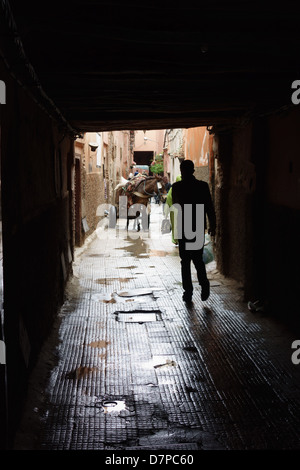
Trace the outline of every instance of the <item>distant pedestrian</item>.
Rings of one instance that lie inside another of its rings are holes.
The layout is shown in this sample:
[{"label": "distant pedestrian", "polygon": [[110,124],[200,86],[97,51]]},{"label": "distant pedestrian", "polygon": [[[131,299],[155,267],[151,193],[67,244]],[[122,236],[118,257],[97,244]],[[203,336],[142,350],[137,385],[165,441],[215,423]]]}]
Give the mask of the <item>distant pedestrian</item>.
[{"label": "distant pedestrian", "polygon": [[[194,163],[190,160],[183,160],[180,166],[182,180],[174,183],[172,186],[172,197],[173,205],[178,206],[177,216],[177,235],[179,246],[179,255],[181,259],[181,268],[183,291],[183,300],[187,302],[191,302],[193,294],[193,285],[191,277],[191,262],[193,262],[197,272],[198,281],[202,288],[201,297],[203,301],[207,300],[210,294],[210,285],[207,277],[205,265],[203,261],[203,245],[199,248],[199,237],[204,240],[204,232],[207,227],[206,217],[209,222],[209,232],[211,236],[215,236],[216,224],[216,220],[215,213],[209,187],[207,183],[196,179],[194,175]],[[199,224],[199,213],[203,213],[204,220]],[[201,225],[202,234],[198,233],[198,229]]]},{"label": "distant pedestrian", "polygon": [[171,184],[169,181],[168,177],[166,176],[164,176],[163,180],[165,187],[166,190],[169,191],[172,185]]}]

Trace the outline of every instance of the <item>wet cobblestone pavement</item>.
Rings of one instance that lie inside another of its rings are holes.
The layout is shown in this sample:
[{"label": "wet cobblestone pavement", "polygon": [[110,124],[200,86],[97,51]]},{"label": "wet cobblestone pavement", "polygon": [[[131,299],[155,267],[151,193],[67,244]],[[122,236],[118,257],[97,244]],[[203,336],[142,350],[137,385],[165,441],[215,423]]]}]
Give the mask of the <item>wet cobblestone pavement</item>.
[{"label": "wet cobblestone pavement", "polygon": [[195,289],[192,306],[183,303],[178,249],[171,243],[170,235],[160,235],[161,206],[152,205],[150,233],[125,231],[125,221],[119,221],[119,230],[101,228],[85,249],[78,250],[74,265],[74,277],[68,287],[68,297],[60,312],[51,337],[45,346],[30,385],[27,409],[16,440],[16,449],[75,450],[166,450],[170,451],[300,449],[300,365],[293,365],[291,344],[298,336],[263,314],[249,312],[238,285],[220,276],[212,263],[207,266],[211,287],[211,297],[205,302],[201,302],[201,292],[193,272]]}]

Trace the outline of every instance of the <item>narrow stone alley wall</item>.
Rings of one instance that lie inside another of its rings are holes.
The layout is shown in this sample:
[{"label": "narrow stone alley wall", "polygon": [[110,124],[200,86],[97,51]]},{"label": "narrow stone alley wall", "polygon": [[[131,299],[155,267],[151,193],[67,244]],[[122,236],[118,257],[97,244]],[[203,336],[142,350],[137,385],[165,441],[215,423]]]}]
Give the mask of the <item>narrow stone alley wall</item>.
[{"label": "narrow stone alley wall", "polygon": [[[298,327],[300,323],[296,293],[300,281],[299,270],[294,268],[294,260],[299,258],[299,248],[296,242],[299,238],[299,183],[300,171],[298,159],[300,138],[295,127],[299,119],[299,111],[295,109],[285,113],[257,119],[238,129],[215,134],[216,149],[215,202],[217,214],[217,234],[215,246],[218,267],[223,274],[241,282],[244,287],[245,300],[261,301],[266,312]],[[279,136],[285,137],[279,141]]]},{"label": "narrow stone alley wall", "polygon": [[[109,204],[115,204],[115,188],[120,181],[123,175],[127,176],[132,159],[132,155],[129,148],[129,131],[110,131],[112,132],[94,133],[86,133],[75,141],[75,153],[77,161],[77,166],[75,169],[75,201],[74,205],[75,219],[75,240],[76,246],[82,246],[87,238],[91,236],[95,231],[99,223],[104,217],[104,207],[108,209]],[[96,145],[91,147],[93,140]]]},{"label": "narrow stone alley wall", "polygon": [[210,141],[213,137],[209,133],[209,132],[205,126],[200,126],[202,127],[197,127],[183,130],[184,140],[184,153],[185,159],[190,159],[194,161],[195,167],[195,172],[194,174],[197,179],[205,181],[209,184],[209,163],[213,157],[210,153]]},{"label": "narrow stone alley wall", "polygon": [[300,121],[300,112],[299,107],[294,107],[291,111],[269,117],[268,136],[270,148],[266,175],[266,183],[265,250],[265,259],[267,272],[266,285],[266,295],[269,305],[275,315],[298,326],[300,322],[298,293],[300,282],[300,271],[298,261],[300,257],[299,241],[300,237],[300,161],[299,157],[300,141],[299,125]]},{"label": "narrow stone alley wall", "polygon": [[68,129],[55,121],[31,95],[16,82],[1,63],[0,70],[7,87],[7,104],[1,108],[1,160],[2,182],[3,252],[5,335],[7,372],[8,420],[9,426],[8,433],[10,437],[17,423],[25,395],[28,376],[34,365],[43,342],[47,336],[58,308],[63,303],[65,286],[72,268],[72,200],[73,196],[70,176],[74,158],[73,149],[73,137]]},{"label": "narrow stone alley wall", "polygon": [[[75,153],[77,160],[77,164],[75,180],[75,193],[74,210],[76,214],[75,229],[76,233],[75,240],[77,246],[82,246],[86,238],[94,232],[101,217],[97,213],[97,209],[99,205],[104,203],[105,199],[104,181],[102,163],[102,140],[97,133],[86,133],[81,137],[76,139],[75,144]],[[91,146],[95,142],[95,147]]]}]

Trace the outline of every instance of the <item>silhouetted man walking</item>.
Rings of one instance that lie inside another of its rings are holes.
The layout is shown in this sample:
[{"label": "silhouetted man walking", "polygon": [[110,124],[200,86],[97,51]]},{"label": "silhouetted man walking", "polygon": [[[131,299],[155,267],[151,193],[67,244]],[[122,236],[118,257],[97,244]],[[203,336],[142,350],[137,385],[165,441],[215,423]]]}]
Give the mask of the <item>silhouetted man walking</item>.
[{"label": "silhouetted man walking", "polygon": [[184,292],[183,296],[183,300],[187,302],[191,302],[193,293],[193,286],[191,276],[191,262],[193,262],[197,272],[198,281],[202,288],[201,297],[203,301],[208,299],[210,292],[210,286],[207,278],[205,265],[203,261],[203,249],[205,229],[207,228],[206,219],[207,217],[209,222],[209,232],[213,237],[215,235],[216,223],[215,212],[208,184],[203,181],[197,180],[194,175],[194,163],[190,160],[183,160],[180,167],[182,180],[174,183],[172,187],[173,206],[177,207],[176,214],[178,231],[179,253],[181,260],[181,265],[182,283]]}]

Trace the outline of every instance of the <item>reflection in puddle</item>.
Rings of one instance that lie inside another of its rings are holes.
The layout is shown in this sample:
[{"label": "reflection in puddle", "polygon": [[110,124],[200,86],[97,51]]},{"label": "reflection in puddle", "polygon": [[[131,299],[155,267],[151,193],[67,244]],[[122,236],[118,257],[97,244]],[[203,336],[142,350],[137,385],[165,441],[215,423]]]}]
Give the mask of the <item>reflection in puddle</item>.
[{"label": "reflection in puddle", "polygon": [[104,400],[106,401],[96,403],[95,406],[101,408],[104,413],[107,414],[118,414],[123,411],[127,410],[125,401],[119,400]]},{"label": "reflection in puddle", "polygon": [[212,433],[198,429],[192,429],[188,427],[172,425],[166,430],[161,430],[139,438],[139,445],[147,447],[169,448],[173,445],[180,445],[183,449],[186,448],[192,450],[224,450],[225,448],[218,440],[216,436]]},{"label": "reflection in puddle", "polygon": [[128,235],[125,241],[131,242],[129,243],[131,244],[118,248],[115,249],[118,250],[123,250],[130,254],[130,255],[138,258],[141,257],[149,257],[149,252],[148,254],[149,248],[147,243],[145,243],[145,242],[141,236],[137,236],[134,240],[129,236]]},{"label": "reflection in puddle", "polygon": [[98,258],[106,257],[110,257],[110,254],[104,253],[90,253],[92,254],[87,254],[88,257],[100,257]]},{"label": "reflection in puddle", "polygon": [[112,294],[96,294],[92,295],[92,300],[95,302],[102,302],[108,304],[123,303],[127,302],[142,303],[147,303],[152,302],[155,300],[153,296],[154,295],[143,295],[132,297],[123,296],[119,296],[115,293],[110,293]]}]

